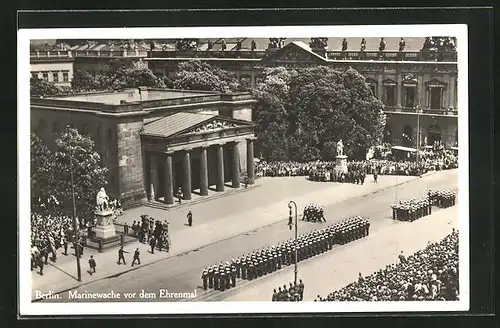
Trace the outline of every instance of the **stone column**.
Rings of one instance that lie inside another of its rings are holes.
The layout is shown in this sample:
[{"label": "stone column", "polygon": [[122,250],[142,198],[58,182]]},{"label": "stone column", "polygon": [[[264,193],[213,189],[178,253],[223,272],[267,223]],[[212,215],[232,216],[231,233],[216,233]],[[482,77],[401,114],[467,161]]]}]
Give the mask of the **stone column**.
[{"label": "stone column", "polygon": [[216,154],[217,178],[216,191],[220,192],[224,191],[224,161],[223,144],[219,144],[217,145],[216,146]]},{"label": "stone column", "polygon": [[202,147],[200,153],[200,193],[203,197],[208,195],[208,174],[207,153],[207,149],[206,147]]},{"label": "stone column", "polygon": [[183,198],[185,200],[190,200],[191,198],[191,171],[190,158],[190,154],[189,150],[185,150],[183,156],[182,164],[183,166],[183,180],[182,184]]},{"label": "stone column", "polygon": [[157,163],[157,157],[155,153],[151,152],[150,155],[150,200],[156,200],[158,197],[157,192],[158,188],[158,184]]},{"label": "stone column", "polygon": [[253,139],[247,139],[247,170],[248,184],[255,184],[254,156]]},{"label": "stone column", "polygon": [[402,77],[401,73],[398,72],[397,79],[396,91],[397,93],[397,107],[400,108],[402,107],[402,89],[403,85],[402,81]]},{"label": "stone column", "polygon": [[164,202],[169,205],[174,203],[173,179],[172,160],[172,153],[166,153],[165,155],[164,176],[164,187],[165,191],[164,196]]},{"label": "stone column", "polygon": [[232,174],[232,187],[235,188],[239,188],[240,186],[239,163],[239,151],[238,144],[236,141],[232,146],[232,162],[231,166]]}]

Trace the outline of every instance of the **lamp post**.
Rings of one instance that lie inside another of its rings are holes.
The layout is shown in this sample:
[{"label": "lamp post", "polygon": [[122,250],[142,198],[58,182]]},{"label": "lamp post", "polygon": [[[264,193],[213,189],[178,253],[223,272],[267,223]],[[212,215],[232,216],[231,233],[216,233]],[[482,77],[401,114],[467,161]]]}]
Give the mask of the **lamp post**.
[{"label": "lamp post", "polygon": [[294,269],[294,284],[297,285],[298,267],[297,260],[298,262],[297,250],[298,226],[298,225],[297,205],[294,201],[290,201],[288,205],[289,211],[289,222],[288,224],[290,229],[292,229],[292,204],[294,205],[295,209],[295,255],[294,260],[295,258]]},{"label": "lamp post", "polygon": [[74,238],[74,242],[75,252],[77,264],[77,279],[80,283],[81,279],[81,273],[80,258],[79,241],[80,243],[79,236],[79,228],[77,223],[76,208],[75,196],[74,185],[73,168],[72,155],[72,147],[70,144],[69,147],[70,172],[72,192],[73,212],[73,220]]}]

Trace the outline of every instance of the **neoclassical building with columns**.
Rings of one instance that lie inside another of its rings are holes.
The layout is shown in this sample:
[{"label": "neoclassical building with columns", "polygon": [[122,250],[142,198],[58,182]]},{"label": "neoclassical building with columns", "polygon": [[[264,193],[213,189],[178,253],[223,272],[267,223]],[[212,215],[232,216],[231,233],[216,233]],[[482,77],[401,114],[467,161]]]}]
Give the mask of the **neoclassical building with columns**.
[{"label": "neoclassical building with columns", "polygon": [[254,124],[251,120],[253,107],[256,102],[249,93],[226,94],[197,91],[150,89],[141,87],[112,93],[104,92],[45,98],[31,98],[31,129],[45,141],[49,147],[53,147],[56,136],[65,126],[70,125],[92,138],[105,166],[109,169],[107,190],[109,195],[120,199],[125,207],[141,204],[146,200],[157,203],[172,204],[179,188],[185,200],[191,199],[193,193],[203,196],[238,187],[243,176],[247,174],[249,184],[254,184]]}]

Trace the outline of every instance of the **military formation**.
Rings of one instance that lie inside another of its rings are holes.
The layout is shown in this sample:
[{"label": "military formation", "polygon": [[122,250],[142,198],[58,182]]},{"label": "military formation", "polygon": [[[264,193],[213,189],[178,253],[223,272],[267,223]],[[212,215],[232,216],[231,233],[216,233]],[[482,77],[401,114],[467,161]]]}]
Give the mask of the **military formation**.
[{"label": "military formation", "polygon": [[309,222],[326,222],[323,209],[319,206],[314,204],[309,204],[304,208],[302,220]]},{"label": "military formation", "polygon": [[342,245],[369,235],[370,222],[366,219],[358,216],[342,220],[322,229],[314,230],[298,236],[297,241],[290,239],[273,246],[258,250],[231,260],[231,262],[220,263],[204,269],[201,276],[204,290],[211,289],[223,291],[236,286],[237,279],[252,280],[266,275],[280,269],[284,266],[288,266],[294,264],[296,260],[299,262],[320,254],[332,249],[333,245],[338,244]]},{"label": "military formation", "polygon": [[280,286],[278,289],[274,289],[272,297],[272,301],[302,301],[303,299],[304,285],[301,279],[299,284],[289,282],[289,286],[288,289],[285,283],[282,289]]},{"label": "military formation", "polygon": [[433,205],[437,206],[441,208],[446,208],[452,206],[454,206],[456,202],[456,194],[453,192],[449,191],[433,190],[429,190],[428,193],[428,197]]},{"label": "military formation", "polygon": [[420,199],[413,199],[405,201],[400,201],[399,204],[391,206],[393,213],[393,220],[407,221],[412,222],[423,217],[432,214],[432,204],[428,197]]},{"label": "military formation", "polygon": [[332,169],[324,168],[312,169],[309,175],[309,179],[313,181],[332,182],[349,183],[360,184],[364,184],[366,177],[366,171],[364,168],[354,169],[350,169],[345,173],[336,171]]}]

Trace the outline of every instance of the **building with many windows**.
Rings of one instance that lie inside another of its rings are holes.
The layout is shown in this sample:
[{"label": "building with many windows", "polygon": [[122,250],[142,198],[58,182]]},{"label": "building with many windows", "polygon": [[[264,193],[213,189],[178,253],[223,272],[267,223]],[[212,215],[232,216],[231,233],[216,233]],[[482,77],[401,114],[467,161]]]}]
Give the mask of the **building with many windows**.
[{"label": "building with many windows", "polygon": [[248,174],[249,184],[254,182],[254,155],[253,151],[254,125],[251,121],[254,100],[249,93],[230,94],[177,90],[149,89],[141,87],[112,93],[92,93],[58,97],[31,98],[31,128],[51,147],[55,146],[55,136],[69,124],[93,139],[105,165],[109,169],[107,190],[112,197],[119,198],[126,207],[141,203],[146,198],[151,201],[172,204],[177,190],[181,187],[184,199],[191,199],[193,193],[205,196],[213,192],[220,192],[227,188],[239,188],[241,174]]},{"label": "building with many windows", "polygon": [[251,45],[254,40],[240,38],[238,39],[213,39],[208,49],[204,39],[195,50],[182,50],[171,47],[152,46],[147,59],[143,59],[156,76],[170,76],[174,73],[179,62],[190,60],[200,60],[233,72],[243,84],[253,85],[262,81],[262,73],[265,68],[277,66],[294,67],[307,67],[321,65],[326,65],[336,69],[344,70],[351,67],[359,71],[370,85],[375,96],[383,102],[387,119],[384,140],[395,145],[417,146],[417,130],[420,130],[419,140],[428,144],[438,141],[449,147],[455,146],[458,141],[457,79],[458,73],[457,54],[453,47],[448,51],[438,51],[424,47],[427,40],[416,38],[406,40],[404,49],[399,48],[400,38],[386,38],[387,46],[382,50],[378,49],[380,38],[366,38],[366,48],[362,52],[359,46],[362,38],[348,38],[348,45],[343,52],[341,38],[330,39],[326,48],[311,49],[305,40],[282,42],[273,48],[270,44],[264,50],[266,38],[254,43],[254,50]]},{"label": "building with many windows", "polygon": [[65,86],[70,86],[74,70],[74,58],[70,49],[62,47],[49,46],[51,47],[43,46],[39,46],[37,47],[32,47],[30,54],[30,70],[31,78],[36,78],[55,83],[56,85]]}]

